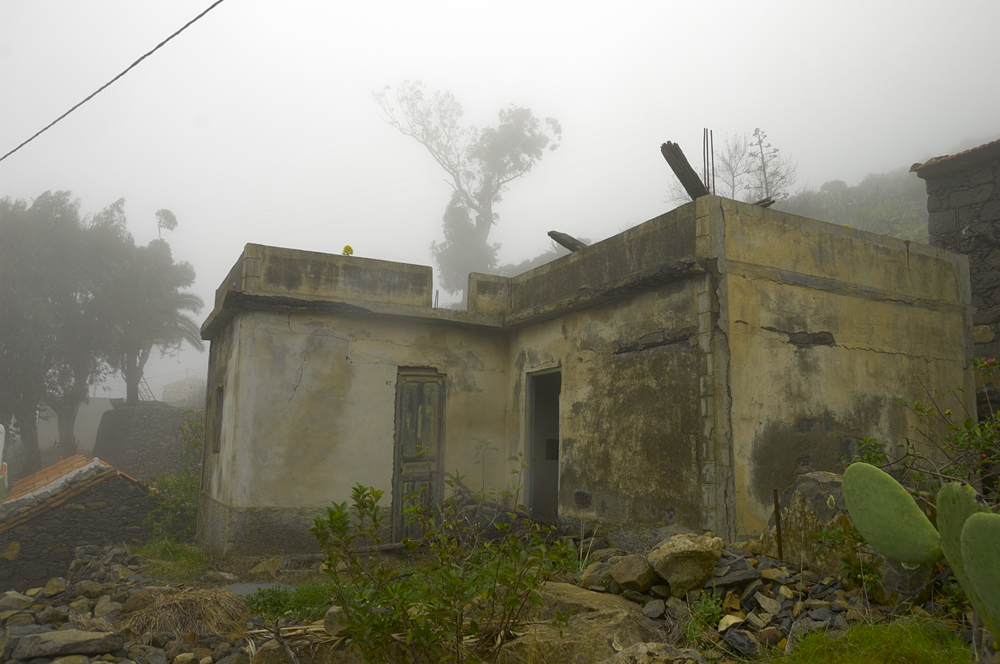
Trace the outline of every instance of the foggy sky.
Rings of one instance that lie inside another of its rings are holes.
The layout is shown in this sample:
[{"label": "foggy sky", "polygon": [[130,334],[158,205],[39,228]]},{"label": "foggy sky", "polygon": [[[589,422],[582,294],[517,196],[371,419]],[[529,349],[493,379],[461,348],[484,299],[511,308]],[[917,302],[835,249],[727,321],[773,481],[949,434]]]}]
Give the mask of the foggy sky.
[{"label": "foggy sky", "polygon": [[[595,3],[589,12],[582,3],[363,2],[228,0],[114,85],[0,165],[0,196],[29,199],[47,190],[70,189],[90,214],[125,196],[130,229],[141,244],[157,236],[154,211],[165,206],[176,214],[180,227],[167,235],[176,259],[192,262],[199,277],[194,289],[210,307],[216,289],[247,242],[337,253],[351,243],[356,255],[431,265],[428,244],[441,238],[440,220],[450,193],[445,177],[423,148],[381,121],[370,93],[408,78],[455,93],[472,125],[495,124],[497,110],[514,102],[562,122],[564,143],[506,193],[491,240],[502,242],[501,262],[517,262],[549,248],[548,229],[599,240],[670,209],[663,198],[671,175],[657,147],[666,140],[676,141],[698,164],[702,127],[711,127],[716,136],[765,128],[773,144],[798,161],[799,187],[839,178],[855,185],[865,174],[903,167],[1000,132],[1000,63],[994,48],[1000,5],[994,0],[962,2],[717,2]],[[209,5],[211,0],[3,0],[0,4],[0,154],[5,153],[93,91]],[[163,383],[204,373],[208,355],[186,350],[179,359],[151,359],[145,374],[158,398]],[[121,380],[108,383],[114,397],[125,393]]]}]

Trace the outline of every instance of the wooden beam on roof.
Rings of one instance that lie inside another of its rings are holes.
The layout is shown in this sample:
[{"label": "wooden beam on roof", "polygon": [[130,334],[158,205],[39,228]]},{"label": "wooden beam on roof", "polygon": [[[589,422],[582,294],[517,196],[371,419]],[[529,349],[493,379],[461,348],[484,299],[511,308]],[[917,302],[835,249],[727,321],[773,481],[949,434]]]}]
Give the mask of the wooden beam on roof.
[{"label": "wooden beam on roof", "polygon": [[693,200],[710,194],[705,185],[691,166],[680,148],[677,144],[669,141],[661,145],[661,153],[687,193]]}]

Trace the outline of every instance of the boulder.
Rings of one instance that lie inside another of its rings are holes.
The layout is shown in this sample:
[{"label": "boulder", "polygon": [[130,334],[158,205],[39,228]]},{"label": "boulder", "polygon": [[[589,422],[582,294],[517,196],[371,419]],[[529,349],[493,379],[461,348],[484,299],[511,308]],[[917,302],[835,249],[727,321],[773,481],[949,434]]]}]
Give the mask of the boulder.
[{"label": "boulder", "polygon": [[0,612],[5,611],[15,611],[25,609],[31,606],[35,602],[31,597],[15,591],[8,591],[0,596]]},{"label": "boulder", "polygon": [[20,639],[12,654],[13,659],[29,660],[37,658],[52,658],[64,655],[78,654],[91,655],[102,655],[122,648],[123,643],[121,638],[109,632],[92,632],[77,630],[61,630],[39,634],[27,635]]},{"label": "boulder", "polygon": [[74,585],[73,590],[73,597],[79,597],[81,596],[93,599],[100,597],[103,593],[103,587],[101,584],[94,581],[86,580],[81,580]]},{"label": "boulder", "polygon": [[675,535],[686,534],[697,534],[687,528],[676,524],[662,527],[655,530],[651,533],[649,548],[653,549],[657,548]]},{"label": "boulder", "polygon": [[34,625],[24,625],[22,626],[6,626],[0,633],[0,660],[5,662],[10,660],[14,649],[22,638],[29,635],[40,634],[53,631],[52,626]]},{"label": "boulder", "polygon": [[611,565],[605,562],[593,563],[584,570],[580,577],[579,586],[583,588],[589,588],[597,586],[606,588],[613,579],[611,575]]},{"label": "boulder", "polygon": [[344,613],[340,606],[332,606],[326,613],[324,617],[324,629],[329,636],[338,637],[346,636],[349,631],[347,626],[344,621]]},{"label": "boulder", "polygon": [[[526,617],[532,624],[526,628],[526,634],[505,645],[498,661],[502,664],[510,664],[528,661],[569,661],[602,662],[616,653],[616,647],[627,648],[640,643],[663,642],[667,636],[663,621],[654,621],[644,616],[636,605],[620,596],[592,592],[574,585],[548,582],[539,594],[543,602]],[[557,613],[569,616],[567,623],[561,626],[554,626],[552,622]]]},{"label": "boulder", "polygon": [[109,619],[118,615],[121,611],[123,605],[118,602],[112,601],[109,596],[104,595],[96,603],[93,610],[93,614],[95,618],[102,618]]},{"label": "boulder", "polygon": [[634,554],[619,559],[611,565],[610,574],[621,589],[634,591],[644,592],[650,588],[657,577],[644,555]]},{"label": "boulder", "polygon": [[697,650],[691,649],[681,649],[665,643],[641,643],[622,650],[606,660],[602,664],[677,664],[694,662],[705,664],[705,660]]},{"label": "boulder", "polygon": [[628,552],[619,548],[605,548],[592,552],[588,557],[590,561],[597,562],[608,562],[611,558],[629,556]]},{"label": "boulder", "polygon": [[721,538],[705,535],[699,536],[688,534],[680,534],[672,537],[647,555],[647,560],[657,575],[668,583],[674,597],[682,597],[689,591],[699,586],[712,577],[716,564],[722,554],[723,542]]},{"label": "boulder", "polygon": [[[782,495],[779,502],[782,513],[782,553],[786,561],[828,574],[839,574],[842,569],[842,557],[857,562],[857,554],[852,550],[842,550],[832,546],[817,547],[816,532],[853,531],[853,525],[843,499],[841,488],[842,475],[828,472],[812,472],[801,475]],[[877,555],[875,564],[875,572],[882,578],[882,583],[877,584],[873,599],[878,603],[894,606],[903,601],[920,603],[928,599],[932,586],[930,582],[934,571],[932,565],[921,565],[916,569],[908,570],[898,563]],[[759,543],[761,553],[773,557],[777,556],[777,543],[776,528],[770,527],[761,537]]]},{"label": "boulder", "polygon": [[42,593],[47,599],[66,591],[68,586],[66,579],[62,578],[51,578],[43,588]]}]

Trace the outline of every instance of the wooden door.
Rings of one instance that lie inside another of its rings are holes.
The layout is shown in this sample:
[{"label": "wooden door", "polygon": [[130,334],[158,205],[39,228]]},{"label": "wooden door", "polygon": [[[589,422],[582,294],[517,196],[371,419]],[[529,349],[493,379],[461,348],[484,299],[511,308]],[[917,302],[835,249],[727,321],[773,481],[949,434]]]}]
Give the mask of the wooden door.
[{"label": "wooden door", "polygon": [[398,376],[396,401],[393,490],[393,540],[400,541],[405,537],[420,538],[423,530],[404,516],[404,510],[417,499],[429,507],[439,504],[443,495],[442,468],[443,460],[444,376],[433,373],[412,373],[401,371]]}]

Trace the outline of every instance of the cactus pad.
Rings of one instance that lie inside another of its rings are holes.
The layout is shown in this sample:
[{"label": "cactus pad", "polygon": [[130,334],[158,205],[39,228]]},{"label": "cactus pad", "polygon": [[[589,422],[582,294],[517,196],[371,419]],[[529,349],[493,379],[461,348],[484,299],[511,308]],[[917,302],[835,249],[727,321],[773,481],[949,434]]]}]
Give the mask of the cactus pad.
[{"label": "cactus pad", "polygon": [[848,467],[843,476],[842,491],[852,521],[867,542],[882,554],[893,560],[909,564],[932,563],[941,558],[940,538],[937,531],[907,491],[893,478],[874,466],[864,463],[856,463]]},{"label": "cactus pad", "polygon": [[989,513],[978,513],[970,515],[965,523],[961,536],[962,556],[965,568],[965,572],[978,594],[982,609],[981,618],[992,634],[1000,634],[1000,552],[1000,515]]}]

